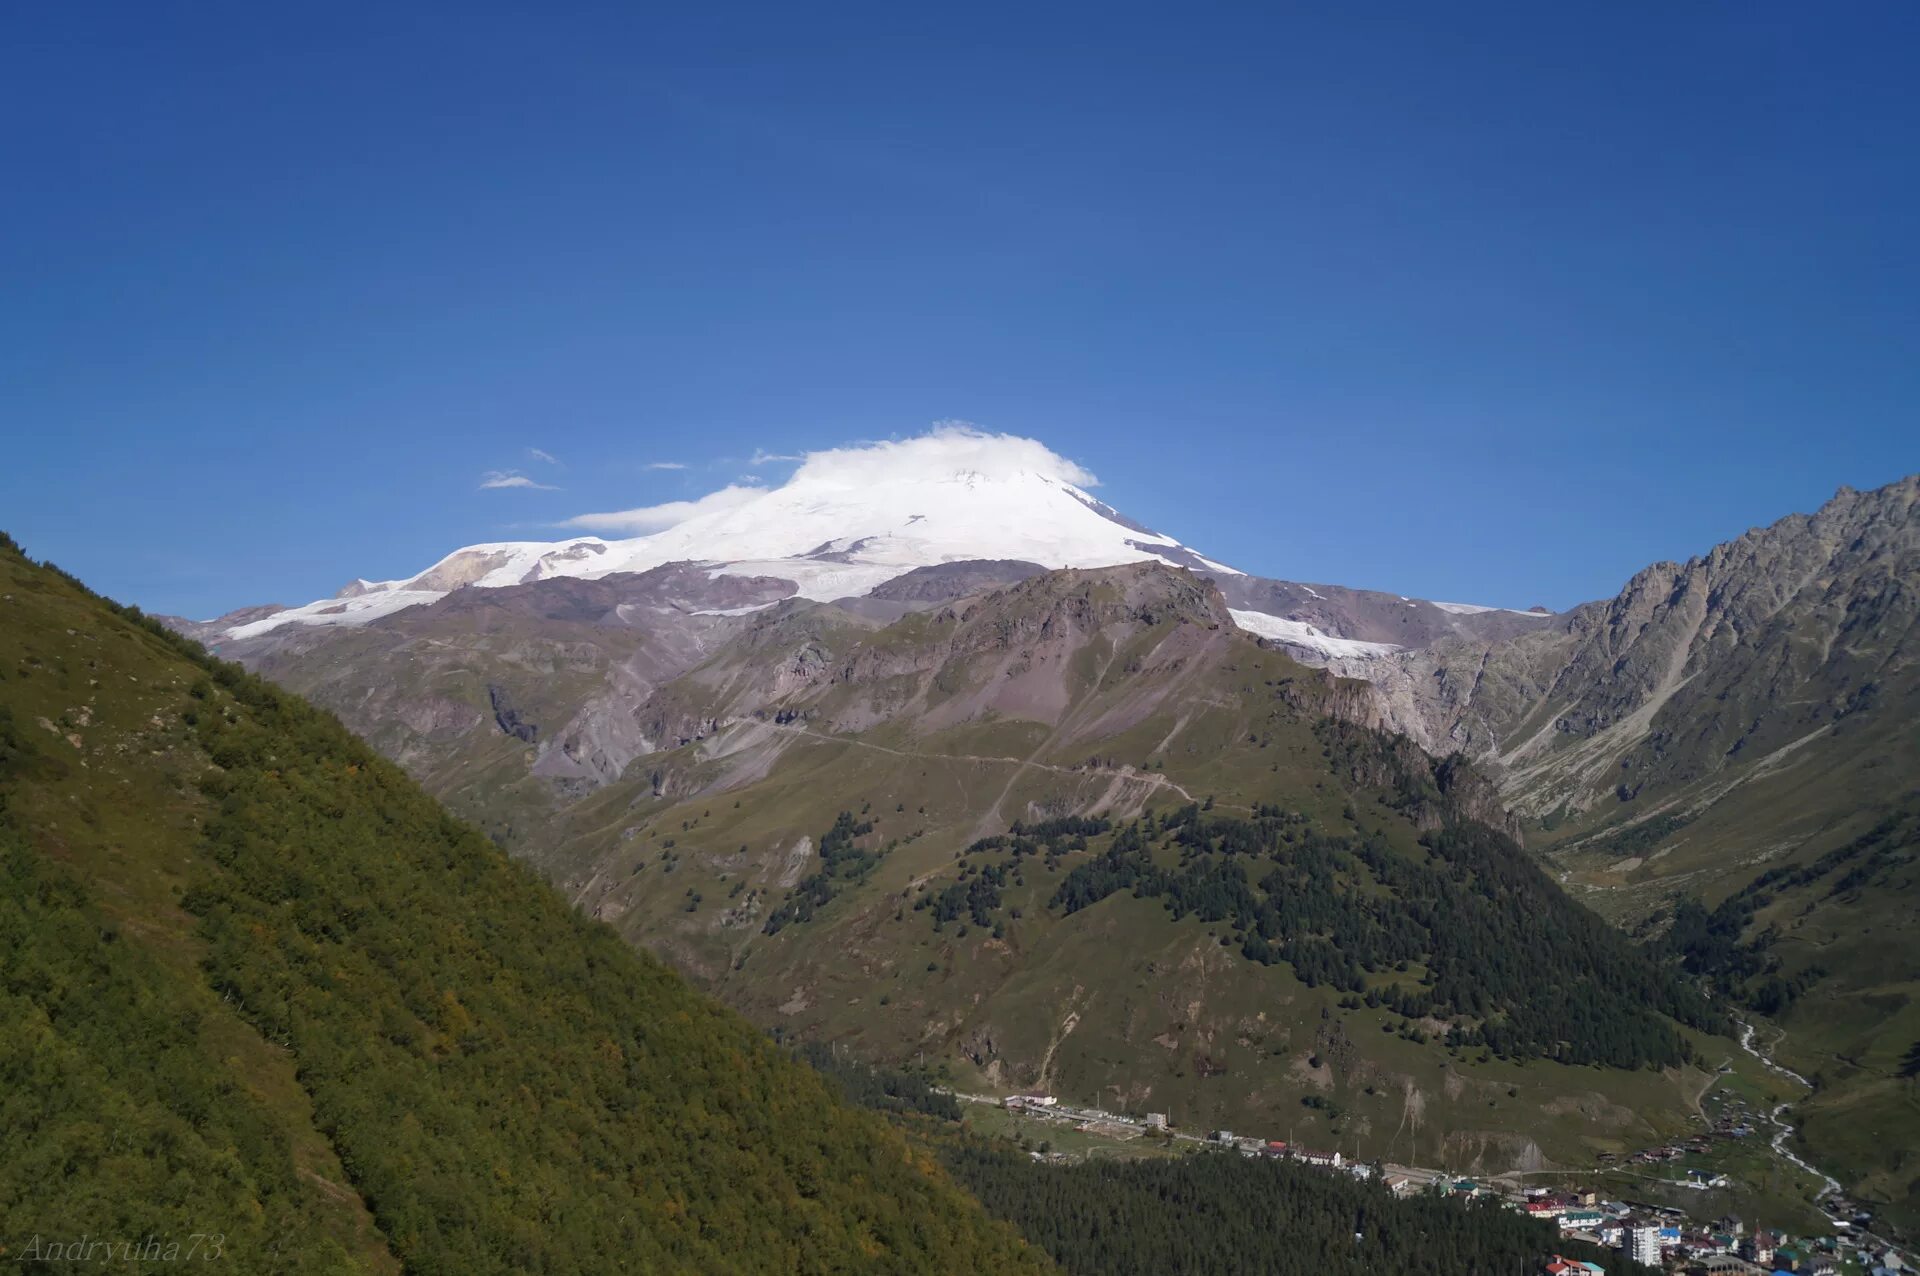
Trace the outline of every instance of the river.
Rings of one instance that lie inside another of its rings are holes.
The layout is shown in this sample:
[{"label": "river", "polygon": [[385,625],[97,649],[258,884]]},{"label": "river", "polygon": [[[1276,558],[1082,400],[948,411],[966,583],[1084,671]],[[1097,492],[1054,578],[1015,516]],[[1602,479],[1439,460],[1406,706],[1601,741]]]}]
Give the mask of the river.
[{"label": "river", "polygon": [[[1823,1197],[1830,1194],[1842,1194],[1842,1186],[1837,1180],[1804,1160],[1788,1145],[1797,1128],[1785,1119],[1791,1103],[1783,1102],[1775,1107],[1768,1115],[1775,1128],[1770,1146],[1782,1157],[1824,1183]],[[1811,1092],[1813,1086],[1805,1077],[1779,1063],[1754,1045],[1755,1030],[1751,1023],[1742,1021],[1739,1041],[1742,1048],[1770,1070],[1799,1084]]]}]

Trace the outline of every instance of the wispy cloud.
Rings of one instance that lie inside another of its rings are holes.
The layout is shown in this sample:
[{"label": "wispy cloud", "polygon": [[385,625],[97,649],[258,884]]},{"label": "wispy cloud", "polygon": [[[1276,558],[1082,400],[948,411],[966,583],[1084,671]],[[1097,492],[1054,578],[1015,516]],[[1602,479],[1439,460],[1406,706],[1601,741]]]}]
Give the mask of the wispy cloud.
[{"label": "wispy cloud", "polygon": [[694,500],[682,500],[618,511],[583,514],[562,521],[558,526],[586,530],[643,534],[661,531],[698,516],[735,508],[762,495],[767,490],[756,485],[733,484]]},{"label": "wispy cloud", "polygon": [[515,489],[529,489],[553,491],[560,489],[553,485],[538,482],[527,476],[516,471],[490,471],[483,474],[479,487],[482,490]]},{"label": "wispy cloud", "polygon": [[676,471],[685,470],[689,467],[683,462],[667,460],[649,462],[642,466],[643,470],[654,471]]},{"label": "wispy cloud", "polygon": [[552,454],[542,449],[535,447],[530,447],[526,449],[529,458],[550,465],[564,468],[559,460]]},{"label": "wispy cloud", "polygon": [[771,453],[757,447],[748,464],[756,467],[774,463],[803,461],[806,457],[795,454],[783,454]]}]

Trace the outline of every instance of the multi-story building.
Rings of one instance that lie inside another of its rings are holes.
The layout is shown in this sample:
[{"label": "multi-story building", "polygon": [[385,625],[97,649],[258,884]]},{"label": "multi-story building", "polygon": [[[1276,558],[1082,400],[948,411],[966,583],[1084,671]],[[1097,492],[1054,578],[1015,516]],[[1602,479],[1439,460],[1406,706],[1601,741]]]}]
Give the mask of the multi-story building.
[{"label": "multi-story building", "polygon": [[1662,1259],[1661,1228],[1651,1224],[1635,1224],[1624,1230],[1623,1249],[1631,1261],[1651,1266],[1660,1266]]}]

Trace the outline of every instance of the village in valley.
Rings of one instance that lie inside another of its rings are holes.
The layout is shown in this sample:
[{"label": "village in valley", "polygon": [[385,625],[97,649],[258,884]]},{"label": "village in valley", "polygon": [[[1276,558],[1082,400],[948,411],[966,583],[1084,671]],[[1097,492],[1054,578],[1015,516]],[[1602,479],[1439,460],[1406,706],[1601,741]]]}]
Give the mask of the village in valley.
[{"label": "village in valley", "polygon": [[[1134,1116],[1065,1103],[1055,1096],[1035,1093],[1001,1097],[952,1092],[982,1115],[975,1125],[1019,1142],[1037,1160],[1067,1161],[1090,1157],[1212,1152],[1281,1159],[1363,1179],[1378,1179],[1397,1196],[1439,1192],[1465,1202],[1490,1197],[1557,1228],[1562,1237],[1612,1249],[1632,1262],[1674,1273],[1744,1276],[1790,1273],[1794,1276],[1911,1276],[1916,1270],[1908,1253],[1870,1231],[1871,1215],[1833,1192],[1825,1194],[1810,1217],[1824,1217],[1826,1226],[1795,1231],[1729,1213],[1711,1213],[1675,1200],[1690,1193],[1707,1202],[1734,1185],[1720,1163],[1739,1163],[1746,1150],[1773,1151],[1763,1134],[1760,1117],[1738,1098],[1723,1095],[1703,1119],[1704,1128],[1683,1139],[1624,1155],[1603,1154],[1595,1170],[1561,1173],[1566,1181],[1552,1185],[1526,1181],[1543,1174],[1466,1177],[1436,1169],[1350,1159],[1339,1152],[1219,1129],[1197,1134],[1177,1128],[1163,1112]],[[1544,1267],[1545,1276],[1604,1276],[1605,1266],[1554,1254]],[[1631,1191],[1635,1182],[1659,1190]]]}]

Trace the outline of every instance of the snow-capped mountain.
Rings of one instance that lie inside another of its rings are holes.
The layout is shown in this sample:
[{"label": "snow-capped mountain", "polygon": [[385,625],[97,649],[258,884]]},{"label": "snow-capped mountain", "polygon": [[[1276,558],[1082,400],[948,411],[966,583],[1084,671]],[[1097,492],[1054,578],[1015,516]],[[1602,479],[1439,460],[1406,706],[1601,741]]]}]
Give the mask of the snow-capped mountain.
[{"label": "snow-capped mountain", "polygon": [[[1222,574],[1236,574],[1164,535],[1134,524],[1090,495],[1083,486],[1092,476],[1035,441],[947,426],[915,439],[814,453],[778,488],[729,487],[685,506],[685,518],[649,535],[617,540],[590,536],[555,542],[509,542],[466,546],[410,578],[380,582],[356,581],[334,598],[283,611],[231,631],[232,638],[251,636],[282,625],[356,623],[434,600],[457,588],[516,585],[558,576],[599,577],[684,561],[712,564],[713,572],[790,578],[797,596],[819,600],[859,595],[913,568],[978,559],[1020,559],[1051,568],[1108,566],[1157,558]],[[578,524],[615,526],[672,516],[656,508],[580,517]]]},{"label": "snow-capped mountain", "polygon": [[[645,529],[647,533],[617,540],[590,534],[559,541],[505,542],[464,546],[412,577],[383,581],[357,580],[330,599],[204,626],[209,637],[239,641],[289,626],[356,625],[436,601],[456,590],[522,585],[554,578],[600,578],[680,562],[699,563],[714,577],[733,575],[789,581],[793,597],[824,601],[861,596],[913,569],[980,560],[1021,561],[1049,569],[1106,567],[1158,559],[1215,577],[1234,606],[1233,619],[1244,629],[1324,657],[1367,658],[1419,644],[1491,609],[1426,603],[1330,587],[1293,586],[1252,577],[1129,519],[1089,494],[1093,475],[1034,440],[945,425],[919,437],[814,452],[779,487],[729,486],[699,499],[575,518],[568,525],[598,530]],[[1414,627],[1404,608],[1424,609]]]}]

